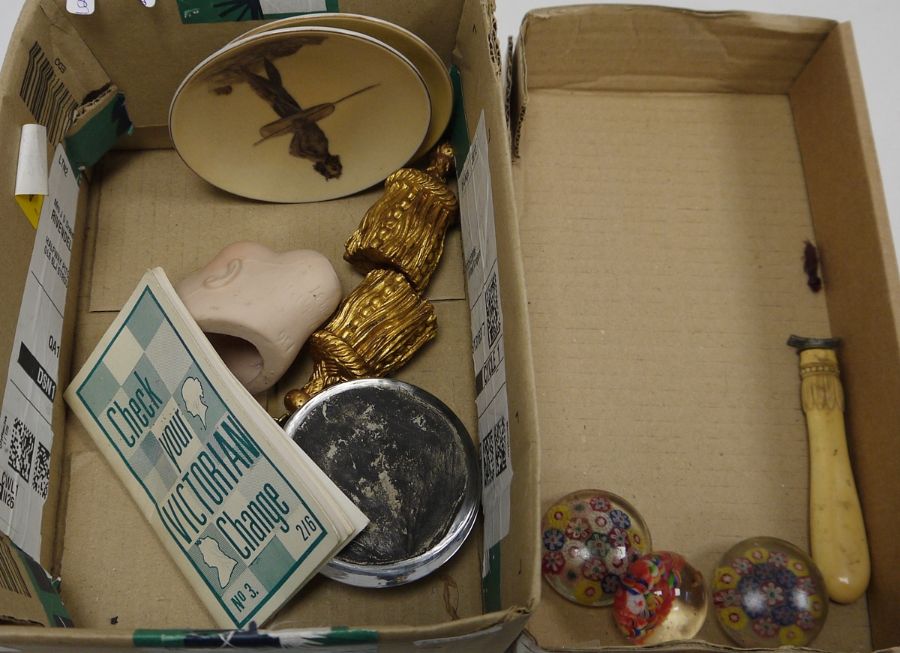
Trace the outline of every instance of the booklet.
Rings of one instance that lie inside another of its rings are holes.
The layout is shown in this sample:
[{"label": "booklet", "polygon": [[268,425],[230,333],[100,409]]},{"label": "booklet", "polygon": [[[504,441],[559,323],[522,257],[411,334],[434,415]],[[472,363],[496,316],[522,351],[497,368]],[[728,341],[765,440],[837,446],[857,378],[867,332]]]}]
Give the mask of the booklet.
[{"label": "booklet", "polygon": [[367,518],[284,432],[231,374],[181,302],[161,268],[148,271],[65,394],[65,398],[105,456],[173,558],[221,627],[230,628],[264,623],[328,561],[367,525]]}]

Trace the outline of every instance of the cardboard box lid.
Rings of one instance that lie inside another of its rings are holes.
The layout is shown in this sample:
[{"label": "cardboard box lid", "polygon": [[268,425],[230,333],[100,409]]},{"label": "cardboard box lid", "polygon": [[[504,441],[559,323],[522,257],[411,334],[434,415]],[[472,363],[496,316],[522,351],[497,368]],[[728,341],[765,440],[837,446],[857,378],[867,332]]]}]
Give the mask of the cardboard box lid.
[{"label": "cardboard box lid", "polygon": [[[900,636],[889,613],[896,604],[895,546],[889,532],[898,497],[877,487],[900,471],[900,462],[891,447],[900,390],[900,358],[897,354],[897,275],[849,29],[825,20],[633,7],[571,7],[535,11],[524,20],[514,64],[512,102],[514,169],[542,439],[542,508],[569,491],[591,486],[612,490],[638,505],[653,531],[655,548],[681,550],[709,579],[719,555],[741,538],[767,533],[807,546],[807,447],[795,356],[783,343],[791,331],[840,335],[852,452],[869,531],[874,573],[869,595],[871,632],[864,599],[848,607],[832,604],[828,624],[813,646],[847,651],[896,643]],[[545,585],[540,605],[528,628],[542,646],[601,646],[620,642],[609,615],[592,616],[564,601]],[[803,240],[815,240],[823,253],[826,292],[810,293],[802,269]],[[699,638],[727,643],[711,612]]]},{"label": "cardboard box lid", "polygon": [[872,134],[850,25],[842,23],[831,34],[789,91],[798,141],[801,148],[810,207],[814,217],[817,241],[822,246],[828,286],[826,296],[832,332],[842,337],[842,379],[844,383],[849,444],[865,518],[872,561],[872,577],[867,594],[874,648],[896,646],[900,640],[900,623],[896,618],[900,592],[900,569],[893,563],[899,551],[895,536],[900,494],[884,482],[900,476],[900,451],[895,445],[900,417],[900,297],[897,263]]}]

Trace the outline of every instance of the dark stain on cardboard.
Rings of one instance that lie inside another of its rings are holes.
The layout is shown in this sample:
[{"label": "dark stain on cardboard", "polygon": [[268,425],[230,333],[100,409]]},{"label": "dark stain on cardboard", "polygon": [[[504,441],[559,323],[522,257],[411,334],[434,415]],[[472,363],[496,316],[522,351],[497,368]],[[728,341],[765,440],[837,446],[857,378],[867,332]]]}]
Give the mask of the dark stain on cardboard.
[{"label": "dark stain on cardboard", "polygon": [[457,620],[460,618],[458,613],[459,601],[459,590],[458,585],[454,578],[448,574],[443,574],[441,577],[442,587],[443,589],[442,593],[445,610],[451,620]]},{"label": "dark stain on cardboard", "polygon": [[815,245],[808,240],[804,241],[803,267],[804,271],[807,276],[807,284],[811,291],[815,293],[820,291],[822,287],[822,280],[819,275],[819,260],[818,251]]}]

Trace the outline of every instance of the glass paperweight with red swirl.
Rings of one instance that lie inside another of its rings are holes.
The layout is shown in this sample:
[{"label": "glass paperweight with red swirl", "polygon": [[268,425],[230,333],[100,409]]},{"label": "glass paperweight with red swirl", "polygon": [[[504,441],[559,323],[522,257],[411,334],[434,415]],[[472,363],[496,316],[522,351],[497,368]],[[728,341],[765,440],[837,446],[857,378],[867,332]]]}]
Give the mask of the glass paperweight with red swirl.
[{"label": "glass paperweight with red swirl", "polygon": [[605,491],[589,489],[572,493],[555,502],[545,514],[542,523],[542,574],[549,585],[566,599],[583,606],[597,607],[611,605],[629,564],[651,550],[651,537],[644,520],[631,504],[619,496]]},{"label": "glass paperweight with red swirl", "polygon": [[630,642],[635,644],[650,645],[676,640],[685,640],[693,638],[703,625],[707,611],[706,590],[702,575],[679,554],[665,551],[658,551],[644,555],[630,564],[615,597],[614,608],[614,618],[620,630]]}]

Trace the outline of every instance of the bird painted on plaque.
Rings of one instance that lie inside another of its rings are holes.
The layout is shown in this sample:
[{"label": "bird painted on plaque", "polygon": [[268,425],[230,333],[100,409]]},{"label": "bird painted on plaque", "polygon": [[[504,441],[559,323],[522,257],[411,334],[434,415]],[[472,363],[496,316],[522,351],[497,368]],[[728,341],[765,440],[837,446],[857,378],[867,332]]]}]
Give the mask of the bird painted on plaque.
[{"label": "bird painted on plaque", "polygon": [[313,168],[327,180],[340,177],[342,172],[342,164],[339,156],[330,152],[328,138],[317,122],[334,113],[338,104],[348,99],[378,86],[378,84],[372,84],[348,94],[332,102],[319,104],[304,110],[284,87],[281,75],[275,65],[268,59],[264,59],[263,64],[265,77],[248,70],[244,72],[249,85],[256,94],[272,106],[279,119],[263,126],[259,130],[261,137],[257,144],[274,137],[286,134],[292,134],[289,151],[292,156],[308,159],[313,162]]}]

